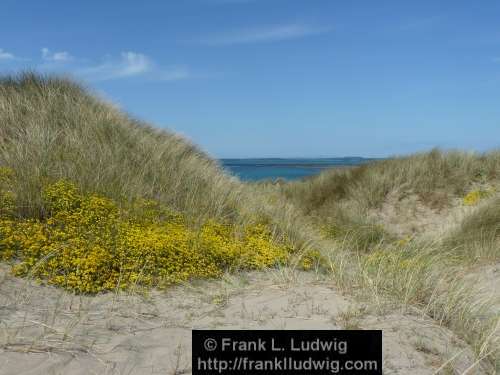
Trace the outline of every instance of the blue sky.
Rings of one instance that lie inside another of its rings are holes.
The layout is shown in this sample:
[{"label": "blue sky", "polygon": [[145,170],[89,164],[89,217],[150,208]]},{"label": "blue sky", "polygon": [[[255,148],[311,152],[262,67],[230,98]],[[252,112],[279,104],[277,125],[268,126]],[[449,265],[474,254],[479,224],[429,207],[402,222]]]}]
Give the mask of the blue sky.
[{"label": "blue sky", "polygon": [[137,1],[22,1],[4,0],[0,5],[0,72],[5,73],[26,69],[68,74],[86,82],[89,86],[133,115],[182,134],[216,157],[258,157],[387,156],[441,147],[483,151],[500,146],[500,1],[443,1],[225,0]]}]

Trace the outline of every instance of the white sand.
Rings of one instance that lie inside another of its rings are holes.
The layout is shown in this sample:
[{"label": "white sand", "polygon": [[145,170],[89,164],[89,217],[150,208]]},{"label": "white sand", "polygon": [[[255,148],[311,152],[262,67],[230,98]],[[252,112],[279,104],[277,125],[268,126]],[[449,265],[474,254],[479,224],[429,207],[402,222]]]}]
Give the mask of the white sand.
[{"label": "white sand", "polygon": [[[254,273],[229,277],[221,281],[209,281],[173,288],[165,292],[153,291],[147,296],[108,293],[93,297],[75,296],[56,288],[36,285],[10,276],[4,266],[0,271],[0,374],[191,374],[191,329],[344,329],[383,329],[384,374],[433,374],[451,357],[450,367],[459,375],[473,363],[473,356],[469,347],[449,330],[422,316],[390,310],[383,306],[368,308],[341,295],[328,280],[320,279],[312,273],[280,272]],[[470,374],[487,374],[483,369],[474,368]]]}]

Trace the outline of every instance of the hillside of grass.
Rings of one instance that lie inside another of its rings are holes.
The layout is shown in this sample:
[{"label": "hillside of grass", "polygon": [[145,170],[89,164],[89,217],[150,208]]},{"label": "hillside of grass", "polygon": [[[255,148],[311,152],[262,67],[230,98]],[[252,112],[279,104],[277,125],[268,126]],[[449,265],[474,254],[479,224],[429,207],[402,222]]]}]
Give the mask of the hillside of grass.
[{"label": "hillside of grass", "polygon": [[500,303],[495,296],[495,280],[486,285],[479,282],[482,272],[500,264],[500,151],[477,153],[433,150],[425,153],[393,158],[347,169],[331,169],[311,178],[284,184],[268,185],[269,189],[283,195],[318,227],[331,244],[323,253],[328,260],[329,270],[336,282],[347,291],[357,293],[377,304],[385,297],[405,306],[416,307],[461,336],[475,349],[479,363],[485,361],[493,365],[492,374],[500,369]]},{"label": "hillside of grass", "polygon": [[222,174],[218,164],[186,140],[168,131],[156,129],[125,114],[113,106],[101,100],[79,84],[64,79],[26,74],[15,77],[4,77],[0,81],[0,164],[15,171],[16,204],[20,215],[43,215],[40,192],[46,181],[65,179],[72,181],[85,191],[100,193],[117,200],[128,200],[138,197],[157,200],[193,217],[234,217],[237,213],[241,189],[238,183]]},{"label": "hillside of grass", "polygon": [[419,205],[424,209],[439,213],[451,207],[456,200],[468,199],[472,205],[488,194],[490,190],[495,188],[500,180],[500,150],[482,154],[457,151],[444,152],[436,149],[429,152],[379,161],[358,167],[341,169],[332,169],[311,178],[279,186],[281,193],[307,216],[312,218],[327,231],[334,235],[342,235],[359,228],[363,228],[368,241],[377,241],[385,234],[380,225],[375,225],[384,220],[373,220],[370,214],[381,210],[389,200],[400,201],[412,199],[411,206]]},{"label": "hillside of grass", "polygon": [[298,231],[293,208],[283,200],[270,203],[267,198],[224,173],[218,163],[184,139],[169,131],[156,129],[132,118],[99,98],[81,85],[66,79],[29,74],[0,79],[0,245],[0,258],[12,263],[15,274],[33,277],[80,292],[92,292],[139,285],[162,285],[199,277],[213,277],[229,270],[268,267],[285,263],[290,254],[302,251],[310,241],[307,230]]},{"label": "hillside of grass", "polygon": [[82,85],[66,79],[29,74],[0,78],[0,260],[8,265],[14,275],[34,279],[79,293],[92,294],[104,291],[168,286],[195,279],[220,277],[227,272],[270,268],[285,269],[311,269],[325,277],[345,293],[372,304],[382,311],[395,307],[416,311],[451,329],[475,350],[478,362],[500,370],[500,317],[490,312],[498,310],[498,305],[475,289],[475,270],[500,262],[500,189],[500,150],[482,154],[436,151],[378,161],[358,167],[328,170],[308,179],[278,184],[268,183],[246,184],[226,174],[216,161],[175,133],[158,129],[135,119],[99,98]]},{"label": "hillside of grass", "polygon": [[355,201],[362,209],[379,207],[390,192],[394,190],[413,193],[417,195],[428,205],[439,208],[449,204],[451,197],[465,195],[474,184],[482,184],[500,180],[500,150],[482,154],[454,151],[444,152],[436,149],[429,152],[402,157],[398,157],[374,162],[357,167],[342,169],[332,169],[306,180],[285,185],[284,193],[308,214],[326,210],[337,202],[350,200]]}]

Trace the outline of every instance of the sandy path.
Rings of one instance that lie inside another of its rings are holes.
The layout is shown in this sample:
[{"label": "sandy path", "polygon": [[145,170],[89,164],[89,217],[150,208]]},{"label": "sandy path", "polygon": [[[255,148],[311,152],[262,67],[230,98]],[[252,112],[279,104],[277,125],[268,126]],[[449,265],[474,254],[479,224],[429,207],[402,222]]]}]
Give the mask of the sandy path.
[{"label": "sandy path", "polygon": [[[310,273],[277,272],[257,273],[228,277],[220,281],[208,281],[197,284],[177,287],[164,292],[155,291],[146,296],[109,294],[92,297],[75,296],[55,288],[28,284],[23,280],[8,276],[6,269],[2,267],[0,274],[0,374],[190,374],[191,328],[218,329],[384,329],[384,369],[386,374],[432,374],[450,358],[455,357],[449,368],[460,374],[474,362],[469,348],[451,332],[425,317],[392,311],[375,311],[350,300],[335,290],[330,282]],[[479,368],[470,373],[485,373]]]}]

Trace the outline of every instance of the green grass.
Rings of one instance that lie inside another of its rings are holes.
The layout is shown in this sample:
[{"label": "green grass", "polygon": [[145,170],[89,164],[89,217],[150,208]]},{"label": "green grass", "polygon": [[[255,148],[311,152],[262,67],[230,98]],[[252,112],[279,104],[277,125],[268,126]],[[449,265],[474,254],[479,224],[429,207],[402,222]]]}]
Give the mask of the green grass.
[{"label": "green grass", "polygon": [[500,197],[495,197],[479,205],[475,210],[464,218],[457,228],[451,230],[443,241],[445,247],[453,249],[454,253],[478,261],[498,261],[500,257]]},{"label": "green grass", "polygon": [[222,173],[218,164],[186,140],[170,132],[153,128],[126,115],[111,105],[104,102],[76,83],[64,79],[25,74],[17,77],[7,77],[0,80],[0,165],[16,170],[18,189],[16,193],[21,215],[41,215],[40,190],[45,180],[67,179],[75,182],[86,191],[98,192],[117,200],[140,197],[156,199],[176,209],[197,217],[236,216],[241,195],[241,184],[228,178]]},{"label": "green grass", "polygon": [[128,116],[81,85],[65,79],[29,74],[0,78],[0,166],[14,170],[15,216],[24,219],[34,218],[43,219],[46,215],[40,192],[47,183],[65,179],[74,182],[84,193],[97,193],[119,202],[135,200],[141,198],[152,199],[174,211],[182,213],[195,229],[209,220],[228,222],[235,226],[258,222],[268,225],[276,239],[284,238],[292,244],[298,257],[291,264],[299,263],[300,255],[313,248],[324,256],[321,270],[331,274],[337,286],[352,295],[362,295],[376,303],[388,300],[400,305],[415,308],[454,330],[474,347],[479,358],[486,358],[495,366],[499,367],[498,336],[490,334],[499,320],[483,317],[490,301],[478,300],[472,284],[461,279],[472,268],[485,262],[499,262],[500,199],[494,195],[479,203],[456,228],[450,228],[444,236],[430,240],[414,239],[401,241],[369,214],[385,204],[389,194],[396,192],[400,198],[415,194],[421,204],[434,210],[448,209],[478,185],[498,184],[500,177],[500,150],[482,154],[439,150],[375,162],[359,167],[329,170],[307,180],[275,184],[266,183],[246,184],[224,173],[219,164],[195,146],[170,131],[160,130]]},{"label": "green grass", "polygon": [[434,207],[444,206],[450,203],[450,197],[464,195],[473,182],[481,183],[500,179],[500,150],[484,154],[468,153],[459,151],[443,152],[437,149],[430,152],[373,162],[359,167],[340,169],[333,169],[306,180],[295,182],[281,186],[283,193],[307,214],[325,215],[325,211],[329,210],[340,202],[352,201],[362,210],[380,206],[389,192],[397,189],[416,194],[425,202]]},{"label": "green grass", "polygon": [[330,247],[323,248],[323,254],[328,260],[329,270],[336,283],[348,293],[357,295],[383,305],[388,300],[411,309],[416,308],[452,330],[471,344],[479,358],[500,371],[500,317],[490,313],[499,307],[477,290],[474,277],[466,278],[477,267],[500,261],[500,198],[493,193],[486,194],[456,226],[449,226],[444,234],[436,238],[396,238],[390,234],[390,223],[377,222],[370,213],[381,209],[384,204],[390,204],[389,195],[395,193],[398,200],[413,194],[418,197],[418,203],[437,212],[444,212],[464,203],[464,197],[478,186],[499,184],[500,176],[500,151],[495,151],[483,154],[435,151],[381,161],[354,168],[330,170],[306,180],[272,186],[276,192],[285,196],[316,225],[321,227],[331,242]]},{"label": "green grass", "polygon": [[101,194],[117,202],[151,199],[184,215],[195,228],[210,219],[242,225],[254,222],[266,222],[277,237],[286,237],[299,250],[309,246],[314,236],[313,231],[308,232],[293,206],[281,198],[271,202],[256,188],[242,184],[239,180],[224,173],[220,165],[197,147],[173,132],[157,129],[126,114],[100,98],[82,85],[63,78],[27,73],[16,76],[0,77],[0,166],[15,170],[13,192],[16,197],[16,215],[25,218],[42,218],[46,215],[41,197],[42,188],[49,183],[64,179],[73,182],[84,192]]}]

